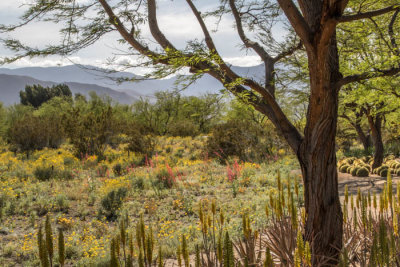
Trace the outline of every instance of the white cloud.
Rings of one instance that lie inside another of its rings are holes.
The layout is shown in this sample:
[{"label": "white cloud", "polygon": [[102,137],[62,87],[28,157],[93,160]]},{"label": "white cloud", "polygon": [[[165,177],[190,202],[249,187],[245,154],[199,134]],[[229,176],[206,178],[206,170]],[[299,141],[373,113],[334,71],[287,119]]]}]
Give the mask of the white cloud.
[{"label": "white cloud", "polygon": [[235,66],[247,67],[254,66],[261,64],[262,62],[259,56],[244,56],[240,57],[228,57],[224,58],[225,61]]},{"label": "white cloud", "polygon": [[[182,49],[185,46],[187,41],[204,38],[197,21],[184,0],[159,0],[158,13],[158,18],[160,27],[175,46]],[[121,45],[116,41],[121,37],[115,32],[103,37],[95,44],[68,58],[57,57],[53,57],[34,59],[23,59],[7,67],[41,66],[43,67],[65,65],[74,63],[104,67],[108,57],[112,57],[114,53],[119,53],[114,48],[121,49]],[[241,42],[237,35],[236,29],[233,28],[233,19],[229,16],[224,16],[220,22],[217,33],[213,33],[212,30],[216,29],[216,22],[215,18],[207,18],[206,23],[209,27],[217,48],[222,56],[231,64],[239,66],[253,66],[260,63],[259,59],[252,51],[240,51],[240,47]],[[60,26],[52,23],[41,22],[43,23],[33,23],[10,35],[20,40],[25,44],[42,47],[47,44],[54,44],[60,41],[61,36],[58,30]],[[17,8],[23,3],[30,2],[33,0],[0,0],[0,23],[13,23],[24,8]],[[203,0],[194,2],[202,13],[213,8],[219,3],[214,0]],[[116,55],[115,65],[122,64],[133,64],[137,63],[137,58],[130,56],[126,56]],[[147,68],[134,68],[133,72],[140,74],[148,72]],[[147,26],[142,31],[146,38],[152,39]],[[10,55],[10,51],[4,49],[0,47],[0,57],[6,55]],[[155,44],[150,42],[150,48],[155,47]],[[78,0],[83,2],[89,0]],[[6,14],[7,18],[1,15]],[[127,46],[122,46],[123,50]]]}]

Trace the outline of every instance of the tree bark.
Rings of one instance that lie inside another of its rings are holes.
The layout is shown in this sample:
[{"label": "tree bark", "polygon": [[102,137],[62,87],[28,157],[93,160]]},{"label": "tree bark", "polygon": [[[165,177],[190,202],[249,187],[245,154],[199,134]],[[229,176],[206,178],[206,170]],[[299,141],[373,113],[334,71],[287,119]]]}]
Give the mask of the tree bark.
[{"label": "tree bark", "polygon": [[304,184],[305,206],[307,217],[305,228],[305,239],[310,242],[312,251],[312,260],[313,266],[329,266],[337,264],[342,243],[343,223],[341,207],[338,192],[338,180],[336,163],[335,136],[337,126],[338,108],[338,90],[332,84],[340,79],[337,53],[336,40],[334,36],[329,46],[330,57],[326,58],[309,53],[309,67],[311,91],[310,102],[308,109],[308,117],[303,140],[299,150],[298,157],[302,171]]},{"label": "tree bark", "polygon": [[372,168],[373,169],[380,167],[382,165],[384,157],[384,147],[382,137],[382,116],[378,114],[374,118],[371,114],[367,114],[369,125],[371,129],[372,143],[373,141],[374,151],[374,159],[373,163]]},{"label": "tree bark", "polygon": [[367,153],[371,146],[371,139],[369,134],[365,134],[361,126],[358,122],[357,122],[353,125],[357,133],[359,139],[362,144],[365,151]]},{"label": "tree bark", "polygon": [[339,68],[339,61],[335,28],[330,22],[324,22],[326,16],[322,1],[303,1],[300,5],[307,23],[314,34],[310,44],[306,45],[310,82],[310,97],[303,141],[298,152],[298,157],[302,172],[304,185],[305,207],[307,215],[305,230],[305,239],[311,243],[312,266],[333,266],[338,264],[340,252],[342,247],[343,225],[343,219],[340,201],[339,202],[337,164],[335,146],[335,134],[337,129],[338,107],[338,97],[339,89],[336,85],[342,78]]}]

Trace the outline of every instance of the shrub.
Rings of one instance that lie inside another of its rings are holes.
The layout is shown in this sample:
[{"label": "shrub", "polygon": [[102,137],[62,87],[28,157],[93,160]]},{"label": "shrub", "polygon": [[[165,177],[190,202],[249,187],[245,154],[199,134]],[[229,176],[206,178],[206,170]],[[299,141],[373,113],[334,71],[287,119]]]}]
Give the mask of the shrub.
[{"label": "shrub", "polygon": [[101,207],[99,211],[99,215],[105,216],[108,220],[115,220],[117,217],[118,210],[121,208],[123,201],[127,194],[127,189],[124,187],[120,187],[120,188],[110,191],[106,196],[102,198],[101,203]]},{"label": "shrub", "polygon": [[145,185],[145,181],[143,177],[134,177],[132,180],[132,184],[133,188],[140,190],[144,190]]},{"label": "shrub", "polygon": [[69,208],[69,202],[67,196],[63,194],[57,194],[55,203],[56,201],[57,210],[60,211],[67,211]]},{"label": "shrub", "polygon": [[129,152],[134,152],[150,156],[153,154],[155,146],[155,141],[153,136],[149,134],[147,130],[141,125],[135,122],[131,122],[128,126],[124,128],[123,132],[127,135],[126,141],[127,145],[126,150]]},{"label": "shrub", "polygon": [[64,180],[72,180],[74,177],[74,172],[73,174],[72,170],[66,169],[65,170],[57,171],[57,174],[56,174],[59,179]]},{"label": "shrub", "polygon": [[113,166],[113,171],[114,175],[119,176],[121,176],[123,171],[123,169],[121,165],[121,164],[118,163]]},{"label": "shrub", "polygon": [[96,175],[99,177],[105,177],[107,175],[108,171],[108,166],[104,164],[97,166],[96,169]]},{"label": "shrub", "polygon": [[172,136],[179,136],[183,137],[192,136],[192,137],[196,136],[199,132],[199,127],[191,121],[189,120],[182,120],[171,123],[171,124],[168,128],[168,134]]},{"label": "shrub", "polygon": [[367,168],[366,167],[362,167],[358,169],[356,173],[356,176],[359,177],[367,177],[369,176],[369,172]]},{"label": "shrub", "polygon": [[175,178],[174,174],[172,170],[169,166],[165,166],[167,167],[161,169],[157,172],[155,176],[155,180],[153,182],[153,186],[157,187],[159,189],[168,189],[172,188],[175,183]]},{"label": "shrub", "polygon": [[272,145],[267,138],[259,138],[267,135],[261,127],[257,125],[252,125],[251,123],[237,120],[231,120],[223,124],[218,125],[213,129],[212,134],[207,140],[205,149],[208,155],[212,157],[217,158],[222,162],[226,162],[229,157],[239,157],[240,160],[245,161],[260,161],[266,158],[271,152]]},{"label": "shrub", "polygon": [[34,171],[34,175],[37,179],[41,181],[45,181],[50,180],[50,179],[55,177],[56,173],[54,170],[54,167],[37,167]]}]

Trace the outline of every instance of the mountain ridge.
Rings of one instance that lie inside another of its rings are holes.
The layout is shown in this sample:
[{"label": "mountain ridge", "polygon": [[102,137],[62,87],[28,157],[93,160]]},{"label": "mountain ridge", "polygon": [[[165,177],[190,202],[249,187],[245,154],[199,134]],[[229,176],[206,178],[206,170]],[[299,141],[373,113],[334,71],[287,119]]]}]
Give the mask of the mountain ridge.
[{"label": "mountain ridge", "polygon": [[[46,87],[52,86],[58,84],[58,82],[48,81],[44,81],[33,78],[28,76],[18,75],[0,74],[0,102],[8,106],[14,104],[19,103],[19,92],[24,89],[26,85],[39,84]],[[95,92],[101,96],[109,96],[114,100],[122,104],[129,104],[138,99],[125,93],[114,90],[110,88],[104,87],[94,84],[81,83],[73,82],[64,82],[70,89],[73,94],[80,93],[88,96],[91,91]]]}]

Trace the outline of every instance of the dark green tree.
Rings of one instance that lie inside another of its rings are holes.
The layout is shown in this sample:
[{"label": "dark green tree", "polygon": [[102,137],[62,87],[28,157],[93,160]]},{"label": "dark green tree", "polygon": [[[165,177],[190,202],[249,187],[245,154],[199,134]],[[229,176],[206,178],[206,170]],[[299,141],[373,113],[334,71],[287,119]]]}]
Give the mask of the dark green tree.
[{"label": "dark green tree", "polygon": [[38,84],[39,85],[27,85],[24,91],[20,91],[20,100],[21,104],[26,105],[30,105],[37,108],[54,97],[62,97],[71,98],[72,94],[68,86],[64,84],[61,84],[50,87],[44,87]]}]

